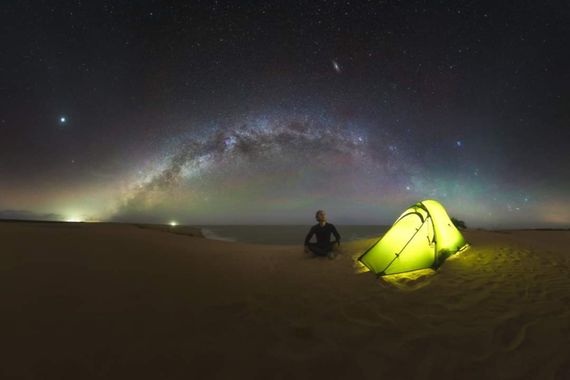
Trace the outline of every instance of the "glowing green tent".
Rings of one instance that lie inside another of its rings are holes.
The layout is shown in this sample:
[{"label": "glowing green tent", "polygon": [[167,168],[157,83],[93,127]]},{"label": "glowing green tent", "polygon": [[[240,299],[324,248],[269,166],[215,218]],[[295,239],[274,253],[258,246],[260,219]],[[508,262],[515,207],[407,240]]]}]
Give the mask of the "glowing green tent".
[{"label": "glowing green tent", "polygon": [[360,256],[359,261],[367,267],[378,276],[400,273],[420,269],[430,268],[437,269],[447,257],[463,249],[467,246],[463,237],[450,219],[443,206],[435,200],[425,200],[410,207],[400,216],[386,234]]}]

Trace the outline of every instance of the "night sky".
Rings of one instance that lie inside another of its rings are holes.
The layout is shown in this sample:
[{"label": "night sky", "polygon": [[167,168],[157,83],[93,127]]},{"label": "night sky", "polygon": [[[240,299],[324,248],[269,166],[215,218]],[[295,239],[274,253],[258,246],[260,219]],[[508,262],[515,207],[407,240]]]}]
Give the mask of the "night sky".
[{"label": "night sky", "polygon": [[285,2],[153,1],[17,1],[5,1],[0,10],[0,218],[111,221],[204,224],[312,224],[315,210],[326,209],[331,222],[341,224],[390,224],[411,203],[430,198],[439,200],[452,215],[475,227],[568,227],[570,223],[570,9],[568,1],[400,1],[289,1]]}]

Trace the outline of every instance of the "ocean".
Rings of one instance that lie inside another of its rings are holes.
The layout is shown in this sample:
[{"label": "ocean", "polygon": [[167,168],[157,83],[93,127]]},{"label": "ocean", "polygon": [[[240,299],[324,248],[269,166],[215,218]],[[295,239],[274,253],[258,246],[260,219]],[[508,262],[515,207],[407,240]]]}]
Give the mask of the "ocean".
[{"label": "ocean", "polygon": [[[305,237],[312,225],[211,225],[200,227],[203,235],[208,239],[263,244],[295,245],[297,244],[302,245]],[[383,234],[388,230],[389,226],[371,225],[334,225],[341,236],[341,242],[375,238]],[[314,236],[311,241],[316,241]],[[330,240],[334,240],[333,235]]]}]

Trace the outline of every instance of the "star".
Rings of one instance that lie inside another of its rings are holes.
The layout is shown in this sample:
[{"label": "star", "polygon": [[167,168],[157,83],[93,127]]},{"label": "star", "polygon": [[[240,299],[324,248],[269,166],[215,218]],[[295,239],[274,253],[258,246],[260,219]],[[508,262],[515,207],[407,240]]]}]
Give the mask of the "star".
[{"label": "star", "polygon": [[67,122],[67,118],[65,116],[61,116],[59,119],[60,124],[65,124]]}]

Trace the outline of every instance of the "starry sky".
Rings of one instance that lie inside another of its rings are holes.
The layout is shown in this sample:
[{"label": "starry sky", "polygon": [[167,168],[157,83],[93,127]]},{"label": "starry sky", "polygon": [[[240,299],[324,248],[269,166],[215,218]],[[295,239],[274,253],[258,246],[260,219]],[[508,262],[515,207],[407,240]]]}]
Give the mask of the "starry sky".
[{"label": "starry sky", "polygon": [[569,227],[570,223],[570,7],[567,1],[255,1],[19,1],[7,1],[0,10],[0,218],[203,224],[312,224],[315,210],[326,209],[331,222],[339,224],[391,224],[407,206],[423,199],[437,199],[451,214],[474,227]]}]

